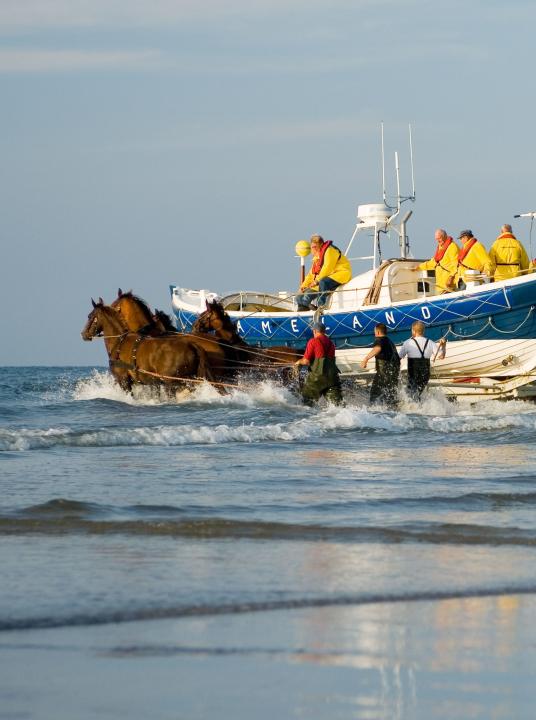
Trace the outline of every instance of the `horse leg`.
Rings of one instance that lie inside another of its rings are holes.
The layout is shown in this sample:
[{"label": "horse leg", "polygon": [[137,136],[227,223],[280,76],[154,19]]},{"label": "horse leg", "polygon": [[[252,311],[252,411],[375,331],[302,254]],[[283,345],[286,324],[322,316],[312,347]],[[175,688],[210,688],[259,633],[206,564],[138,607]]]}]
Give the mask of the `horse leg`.
[{"label": "horse leg", "polygon": [[119,386],[122,390],[128,393],[132,391],[132,381],[128,373],[121,369],[117,369],[111,368],[111,374],[115,381]]},{"label": "horse leg", "polygon": [[192,348],[196,356],[197,360],[197,377],[203,379],[207,380],[210,382],[214,382],[215,378],[211,368],[207,360],[207,355],[205,351],[202,347],[192,344]]},{"label": "horse leg", "polygon": [[118,381],[120,386],[123,391],[129,394],[132,394],[132,390],[133,386],[132,378],[128,374],[124,374]]},{"label": "horse leg", "polygon": [[225,388],[221,384],[217,382],[211,366],[208,360],[207,354],[203,347],[193,344],[192,346],[197,358],[197,377],[206,380],[211,383],[214,388],[221,394],[226,394],[227,392]]}]

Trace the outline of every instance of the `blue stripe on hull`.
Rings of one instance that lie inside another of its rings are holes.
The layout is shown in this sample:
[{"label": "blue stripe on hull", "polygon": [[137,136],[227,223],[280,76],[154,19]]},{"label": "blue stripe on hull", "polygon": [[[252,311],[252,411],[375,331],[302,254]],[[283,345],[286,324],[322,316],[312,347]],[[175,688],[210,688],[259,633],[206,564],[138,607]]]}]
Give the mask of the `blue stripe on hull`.
[{"label": "blue stripe on hull", "polygon": [[[395,343],[402,343],[411,332],[411,323],[416,320],[423,320],[427,327],[427,336],[435,340],[447,334],[450,340],[475,339],[482,340],[516,338],[521,339],[536,338],[536,275],[533,282],[498,288],[491,286],[489,291],[481,292],[450,299],[449,295],[436,297],[432,300],[402,306],[378,307],[354,312],[326,313],[323,318],[329,334],[338,348],[367,347],[373,342],[373,330],[376,323],[383,322],[389,329],[389,335]],[[239,334],[250,344],[266,347],[277,345],[303,348],[311,335],[309,315],[306,320],[299,315],[276,314],[268,317],[249,315],[235,320]],[[179,329],[189,330],[198,315],[174,309]]]}]

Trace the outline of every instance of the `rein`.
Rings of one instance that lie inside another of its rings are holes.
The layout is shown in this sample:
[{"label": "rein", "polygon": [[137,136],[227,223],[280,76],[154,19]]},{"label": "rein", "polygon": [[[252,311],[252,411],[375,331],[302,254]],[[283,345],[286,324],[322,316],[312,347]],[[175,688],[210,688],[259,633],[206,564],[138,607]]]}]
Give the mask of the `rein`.
[{"label": "rein", "polygon": [[[261,358],[266,358],[266,353],[269,352],[282,357],[290,353],[291,349],[287,351],[275,350],[265,349],[267,350],[256,350],[246,344],[242,345],[226,343],[214,337],[214,342],[217,342],[221,346],[236,350],[238,348],[244,352],[251,355],[255,355]],[[274,362],[278,362],[278,367],[291,366],[294,362],[279,362],[275,357],[273,362],[264,364],[263,362],[255,365],[248,361],[235,361],[236,363],[250,366],[261,367],[265,367],[269,369],[273,368]],[[194,333],[185,332],[181,333],[182,336],[195,338],[199,336]]]},{"label": "rein", "polygon": [[[200,328],[200,321],[203,316],[200,316],[195,322],[190,333],[184,332],[181,334],[191,337],[197,337],[196,333],[208,333],[211,329],[215,334],[215,340],[220,346],[243,352],[247,354],[261,358],[266,359],[268,353],[273,353],[272,362],[255,364],[254,367],[264,367],[271,370],[276,361],[279,367],[294,365],[293,361],[280,362],[276,356],[284,357],[291,353],[291,350],[271,350],[268,348],[261,351],[254,349],[245,342],[236,331],[232,323],[230,328],[225,328],[223,319],[217,316],[218,328],[213,320],[208,328]],[[236,343],[226,342],[216,335],[217,333],[223,331],[236,338]],[[252,367],[253,363],[249,361],[234,360],[238,364],[244,364]]]},{"label": "rein", "polygon": [[234,388],[243,387],[254,389],[254,386],[241,386],[237,383],[226,383],[205,379],[193,378],[189,378],[178,376],[172,376],[164,375],[141,369],[137,369],[137,372],[161,379],[172,380],[180,380],[181,382],[202,383],[208,383],[215,386]]}]

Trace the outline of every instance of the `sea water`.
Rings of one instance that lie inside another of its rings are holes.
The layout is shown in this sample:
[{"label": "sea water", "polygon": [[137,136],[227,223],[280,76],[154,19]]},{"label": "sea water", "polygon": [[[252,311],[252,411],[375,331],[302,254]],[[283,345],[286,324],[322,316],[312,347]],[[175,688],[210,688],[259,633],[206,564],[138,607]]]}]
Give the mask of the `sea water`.
[{"label": "sea water", "polygon": [[304,407],[290,389],[273,382],[245,382],[223,395],[206,384],[172,398],[143,390],[128,396],[117,387],[106,370],[82,368],[2,368],[0,382],[0,718],[58,718],[355,717],[531,717],[533,690],[528,668],[535,658],[536,532],[536,405],[524,401],[453,404],[433,390],[421,405],[403,401],[398,411],[369,407],[366,396],[347,387],[346,407]]}]

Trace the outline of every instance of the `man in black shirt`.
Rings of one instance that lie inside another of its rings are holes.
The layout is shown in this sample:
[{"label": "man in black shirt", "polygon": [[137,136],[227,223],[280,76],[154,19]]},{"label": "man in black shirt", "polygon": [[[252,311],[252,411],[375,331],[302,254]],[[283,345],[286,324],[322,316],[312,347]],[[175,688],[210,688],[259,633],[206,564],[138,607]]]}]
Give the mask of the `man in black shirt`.
[{"label": "man in black shirt", "polygon": [[365,369],[369,360],[375,357],[376,365],[376,373],[370,391],[370,403],[383,403],[390,407],[396,407],[398,400],[398,387],[400,364],[400,359],[395,345],[387,336],[387,326],[383,323],[378,323],[374,329],[375,339],[373,347],[360,364]]}]

